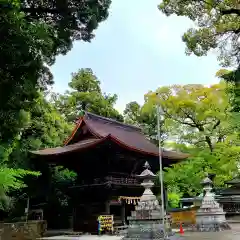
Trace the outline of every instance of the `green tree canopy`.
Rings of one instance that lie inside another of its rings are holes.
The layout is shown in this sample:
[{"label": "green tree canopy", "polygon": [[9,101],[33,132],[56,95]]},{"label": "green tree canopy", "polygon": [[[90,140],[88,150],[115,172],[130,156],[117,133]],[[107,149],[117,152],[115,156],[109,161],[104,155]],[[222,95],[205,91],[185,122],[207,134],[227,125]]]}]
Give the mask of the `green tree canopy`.
[{"label": "green tree canopy", "polygon": [[[142,106],[136,102],[134,101],[127,104],[125,109],[124,112],[124,120],[126,123],[135,125],[142,128],[142,129],[144,133],[151,141],[157,145],[158,145],[158,139],[157,134],[158,136],[157,121],[157,111],[156,104],[154,104],[148,105],[147,109],[145,104]],[[168,131],[165,127],[167,126],[164,123],[165,120],[163,116],[161,117],[160,118],[160,135],[161,145],[164,145],[165,140],[168,138]]]},{"label": "green tree canopy", "polygon": [[48,67],[53,64],[57,55],[66,53],[71,49],[73,40],[90,41],[93,37],[93,30],[97,28],[98,23],[106,19],[108,15],[108,8],[111,2],[110,0],[98,1],[73,1],[75,0],[67,1],[64,0],[54,1],[49,0],[45,1],[36,0],[36,1],[29,0],[25,1],[15,0],[3,0],[0,4],[0,13],[1,25],[0,34],[2,37],[0,45],[0,54],[2,61],[0,68],[0,142],[4,141],[8,143],[24,128],[24,121],[32,107],[33,101],[37,96],[37,91],[45,89],[48,85],[53,83],[51,74]]},{"label": "green tree canopy", "polygon": [[76,120],[80,116],[84,114],[84,111],[88,111],[105,117],[109,117],[120,121],[124,121],[122,115],[114,108],[117,98],[117,94],[109,95],[111,94],[106,94],[101,91],[100,82],[91,69],[87,68],[85,69],[81,69],[76,73],[72,73],[72,79],[69,84],[71,90],[62,95],[57,94],[53,94],[52,100],[57,108],[65,117],[68,121],[72,122]]},{"label": "green tree canopy", "polygon": [[111,0],[100,0],[102,1],[94,0],[89,1],[81,0],[60,0],[56,1],[50,0],[43,1],[39,0],[28,0],[24,1],[20,1],[20,11],[24,13],[26,18],[28,22],[33,22],[37,21],[46,23],[51,30],[51,37],[53,42],[54,42],[56,53],[66,53],[72,46],[72,41],[79,40],[89,41],[94,37],[93,31],[97,28],[99,23],[105,20],[108,16],[108,9],[111,3]]},{"label": "green tree canopy", "polygon": [[[35,174],[18,168],[28,167],[27,151],[30,150],[61,145],[70,127],[58,112],[53,105],[47,102],[44,96],[38,92],[45,90],[49,85],[53,83],[52,75],[49,70],[49,66],[53,64],[58,54],[66,54],[71,48],[74,40],[90,41],[94,36],[93,32],[97,27],[99,23],[107,18],[111,0],[95,1],[78,1],[70,0],[49,1],[31,0],[24,1],[16,0],[3,0],[0,4],[0,15],[1,25],[0,34],[2,38],[0,45],[0,55],[3,60],[0,69],[0,180],[0,191],[2,196],[6,199],[6,195],[10,189],[18,189],[24,186],[22,181],[24,175]],[[111,98],[106,96],[109,102],[113,101]]]},{"label": "green tree canopy", "polygon": [[225,139],[228,129],[226,125],[231,113],[227,114],[230,108],[228,94],[227,96],[225,83],[221,82],[220,84],[212,85],[210,88],[202,85],[174,85],[170,87],[162,87],[157,90],[158,94],[154,93],[149,93],[147,96],[147,101],[145,105],[146,108],[157,102],[160,104],[164,115],[166,119],[166,124],[173,125],[176,127],[170,129],[177,131],[172,133],[176,139],[176,141],[183,142],[187,141],[189,143],[199,146],[208,147],[210,151],[212,151],[216,142],[221,142]]},{"label": "green tree canopy", "polygon": [[225,0],[221,1],[217,0],[164,0],[159,4],[159,9],[168,16],[174,14],[178,16],[186,16],[197,24],[197,26],[188,30],[183,36],[183,40],[186,44],[187,48],[186,52],[189,54],[193,53],[198,56],[202,56],[212,49],[219,49],[219,59],[224,66],[233,65],[231,66],[239,65],[240,61],[239,48],[240,26],[240,9],[238,0]]},{"label": "green tree canopy", "polygon": [[146,102],[143,107],[147,111],[157,104],[161,106],[165,120],[165,129],[169,130],[168,135],[168,140],[164,145],[173,149],[182,151],[190,154],[189,159],[166,170],[164,175],[164,179],[168,187],[169,192],[175,196],[195,196],[202,192],[200,182],[206,172],[216,174],[215,182],[216,186],[224,186],[224,181],[228,180],[239,173],[239,160],[240,154],[239,139],[239,124],[229,104],[230,100],[230,96],[226,90],[228,85],[222,81],[218,84],[209,86],[197,85],[175,85],[168,87],[162,87],[156,90],[156,92],[151,92],[146,95]]},{"label": "green tree canopy", "polygon": [[[32,174],[36,175],[36,173],[22,169],[31,169],[31,164],[29,161],[29,150],[36,150],[44,148],[61,146],[71,131],[73,126],[65,121],[61,114],[57,111],[53,105],[46,100],[46,95],[38,91],[38,96],[34,101],[33,107],[29,109],[28,118],[25,119],[25,125],[18,136],[13,140],[11,145],[0,145],[0,170],[3,177],[0,177],[0,184],[4,190],[0,198],[2,200],[2,206],[7,206],[6,202],[10,200],[7,196],[10,190],[19,190],[17,194],[30,190],[23,188],[26,185],[24,184],[25,176]],[[60,201],[65,201],[66,196],[60,191],[58,185],[62,185],[62,182],[68,182],[70,178],[74,179],[74,174],[68,170],[60,169],[54,169],[54,176],[53,185],[57,190],[59,195]],[[41,192],[39,188],[37,192]]]},{"label": "green tree canopy", "polygon": [[232,71],[230,70],[224,69],[220,69],[215,75],[223,79],[227,82],[228,82],[228,93],[230,97],[230,102],[232,106],[232,112],[239,113],[240,113],[240,67],[238,67],[238,69]]},{"label": "green tree canopy", "polygon": [[12,202],[12,199],[8,197],[9,192],[13,190],[18,190],[23,188],[27,186],[24,183],[23,178],[27,175],[31,175],[38,176],[41,174],[37,172],[28,171],[21,169],[16,169],[5,167],[1,164],[0,169],[0,210],[9,210],[9,208],[13,207],[11,206]]},{"label": "green tree canopy", "polygon": [[34,107],[30,111],[30,116],[25,128],[22,131],[19,137],[19,139],[16,143],[12,152],[9,160],[13,167],[23,167],[28,168],[28,156],[29,158],[28,150],[37,150],[45,148],[52,147],[62,146],[64,141],[69,135],[72,131],[73,125],[66,122],[62,116],[54,106],[53,104],[49,103],[43,93],[39,93],[39,97],[35,99]]},{"label": "green tree canopy", "polygon": [[240,150],[239,146],[233,145],[229,142],[225,142],[216,144],[214,149],[212,153],[207,149],[198,148],[194,146],[190,146],[188,147],[184,144],[178,144],[170,145],[173,149],[183,151],[190,154],[190,156],[187,160],[180,163],[174,165],[170,168],[165,169],[164,176],[164,180],[168,187],[169,193],[175,193],[180,196],[189,197],[193,197],[199,195],[202,191],[202,187],[200,183],[204,177],[206,173],[212,173],[216,174],[214,181],[215,187],[225,187],[224,182],[231,179],[239,174],[238,163],[239,165]]}]

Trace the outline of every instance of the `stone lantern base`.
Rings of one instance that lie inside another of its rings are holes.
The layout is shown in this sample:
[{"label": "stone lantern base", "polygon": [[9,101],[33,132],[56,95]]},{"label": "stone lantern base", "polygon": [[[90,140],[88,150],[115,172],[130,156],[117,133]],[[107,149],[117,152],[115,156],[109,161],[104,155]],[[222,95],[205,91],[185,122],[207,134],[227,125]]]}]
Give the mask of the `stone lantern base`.
[{"label": "stone lantern base", "polygon": [[172,229],[164,229],[163,225],[159,221],[153,220],[155,221],[150,220],[148,221],[139,221],[134,223],[130,225],[129,226],[127,234],[124,238],[124,240],[173,240],[177,240],[184,239],[180,236],[174,235],[176,234],[170,230]]},{"label": "stone lantern base", "polygon": [[231,230],[231,228],[227,222],[223,222],[221,223],[217,222],[213,223],[215,222],[208,224],[196,224],[196,226],[194,230],[200,232],[216,232],[220,231]]}]

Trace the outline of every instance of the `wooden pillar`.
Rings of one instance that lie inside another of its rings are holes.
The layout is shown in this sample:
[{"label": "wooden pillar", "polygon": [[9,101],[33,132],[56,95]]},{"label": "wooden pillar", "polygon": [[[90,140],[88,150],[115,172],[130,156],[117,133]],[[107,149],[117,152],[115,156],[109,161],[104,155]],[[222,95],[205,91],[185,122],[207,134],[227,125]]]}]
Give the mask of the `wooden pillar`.
[{"label": "wooden pillar", "polygon": [[168,199],[167,188],[168,187],[164,186],[164,197],[165,205],[164,203],[165,206],[165,210],[169,209],[168,208]]},{"label": "wooden pillar", "polygon": [[121,219],[123,224],[125,225],[126,224],[125,217],[125,203],[126,202],[122,201],[121,208]]},{"label": "wooden pillar", "polygon": [[75,213],[76,209],[75,211],[75,205],[72,209],[72,216],[70,218],[70,222],[69,226],[70,224],[70,229],[74,229]]},{"label": "wooden pillar", "polygon": [[108,216],[110,213],[110,204],[108,199],[105,203],[105,212]]}]

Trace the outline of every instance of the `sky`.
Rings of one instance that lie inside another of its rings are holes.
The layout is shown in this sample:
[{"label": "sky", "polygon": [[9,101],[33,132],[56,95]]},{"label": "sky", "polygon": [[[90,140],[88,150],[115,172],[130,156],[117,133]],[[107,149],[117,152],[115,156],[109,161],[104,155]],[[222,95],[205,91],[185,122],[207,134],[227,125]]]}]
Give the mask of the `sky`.
[{"label": "sky", "polygon": [[98,28],[95,32],[95,37],[89,44],[82,41],[75,42],[71,51],[66,55],[57,57],[55,64],[51,68],[55,83],[52,91],[63,93],[68,89],[68,83],[71,79],[71,73],[76,72],[81,68],[92,68],[95,75],[99,78],[103,92],[114,94],[118,94],[118,100],[115,107],[122,113],[127,103],[135,101],[143,105],[144,95],[150,90],[154,91],[161,86],[168,86],[174,84],[211,84],[219,81],[214,75],[220,68],[217,61],[217,57],[213,53],[203,57],[189,56],[185,56],[185,45],[182,41],[181,37],[186,30],[194,25],[191,21],[186,18],[174,16],[167,17],[158,10],[157,6],[162,0],[113,0],[108,19],[100,24]]}]

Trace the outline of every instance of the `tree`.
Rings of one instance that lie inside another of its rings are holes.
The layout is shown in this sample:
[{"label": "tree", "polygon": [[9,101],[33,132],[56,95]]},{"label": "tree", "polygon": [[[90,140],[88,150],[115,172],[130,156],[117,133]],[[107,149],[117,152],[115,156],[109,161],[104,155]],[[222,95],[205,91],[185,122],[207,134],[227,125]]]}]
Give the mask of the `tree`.
[{"label": "tree", "polygon": [[54,56],[60,53],[65,53],[71,49],[73,40],[79,40],[90,41],[94,36],[93,31],[97,28],[99,23],[105,20],[108,16],[108,9],[111,3],[111,0],[104,0],[100,1],[94,0],[90,1],[78,0],[61,0],[57,1],[49,0],[45,1],[37,0],[28,0],[24,1],[16,0],[4,0],[0,5],[3,11],[14,11],[17,13],[23,13],[24,20],[29,23],[44,23],[50,31],[48,33],[51,40],[54,46]]},{"label": "tree", "polygon": [[[50,191],[48,192],[48,196],[46,199],[47,205],[46,205],[44,210],[46,214],[47,219],[52,219],[52,222],[48,222],[49,226],[52,227],[57,226],[59,224],[63,224],[63,225],[68,222],[69,218],[69,212],[71,212],[73,208],[71,195],[70,197],[69,192],[70,191],[66,191],[68,188],[73,186],[75,182],[77,177],[77,173],[74,172],[61,166],[57,166],[53,168],[52,167],[51,173],[52,171],[52,178]],[[60,222],[56,221],[56,219],[48,218],[49,214],[53,214],[54,211],[59,217]]]},{"label": "tree", "polygon": [[[21,132],[18,139],[17,137],[9,150],[5,149],[0,153],[0,158],[2,158],[2,164],[0,165],[0,169],[3,168],[6,173],[14,173],[13,178],[9,175],[10,180],[15,181],[15,178],[22,179],[20,187],[16,188],[11,187],[10,190],[17,190],[13,192],[11,191],[12,199],[18,199],[27,194],[30,197],[40,196],[47,193],[40,188],[36,188],[36,182],[31,178],[25,176],[29,175],[30,171],[26,171],[22,169],[32,169],[32,165],[29,161],[30,158],[29,153],[30,150],[36,150],[44,148],[61,146],[72,130],[73,126],[65,121],[61,114],[57,111],[53,105],[47,101],[44,93],[38,92],[38,96],[34,101],[33,108],[30,109],[29,118],[25,127]],[[76,177],[76,174],[62,167],[56,167],[52,169],[53,175],[51,184],[52,186],[52,190],[49,194],[49,204],[55,204],[55,207],[65,205],[67,205],[69,200],[68,196],[64,193],[66,186],[72,183]],[[21,209],[25,208],[25,203],[19,200],[17,205],[12,211],[10,215],[11,216],[17,215],[17,213],[22,214]],[[5,193],[2,198],[4,203],[8,202],[8,198]],[[24,184],[28,184],[28,188],[23,188]],[[46,186],[42,187],[46,189]],[[1,184],[1,177],[0,182]]]},{"label": "tree", "polygon": [[186,44],[187,48],[186,52],[189,54],[193,53],[198,56],[206,55],[209,50],[218,48],[220,53],[219,58],[221,62],[224,66],[235,65],[239,66],[240,60],[239,50],[240,24],[240,12],[239,1],[235,0],[225,0],[221,1],[217,0],[163,0],[159,7],[162,12],[168,16],[175,14],[178,16],[186,16],[197,24],[197,27],[189,29],[183,36],[183,40]]},{"label": "tree", "polygon": [[21,169],[17,169],[9,168],[1,164],[0,169],[0,210],[9,210],[12,206],[12,200],[8,195],[10,191],[14,190],[18,190],[23,188],[27,186],[24,183],[23,178],[27,175],[31,175],[38,176],[41,174],[37,172],[28,171]]},{"label": "tree", "polygon": [[20,167],[29,168],[28,161],[29,156],[28,151],[33,150],[37,150],[45,148],[61,146],[66,138],[68,137],[71,132],[73,125],[67,123],[61,115],[53,105],[47,101],[43,93],[39,92],[38,98],[35,99],[34,107],[30,111],[30,118],[26,127],[22,131],[19,139],[16,143],[12,152],[9,157],[9,164],[13,167]]},{"label": "tree", "polygon": [[24,12],[27,21],[32,22],[38,21],[45,22],[51,29],[51,36],[52,40],[55,44],[56,54],[60,51],[62,53],[66,53],[72,45],[72,41],[76,40],[80,40],[89,41],[93,38],[93,31],[97,28],[99,23],[105,20],[108,16],[108,9],[111,3],[111,0],[100,0],[102,1],[94,0],[89,1],[79,0],[63,0],[57,1],[49,0],[45,1],[37,0],[27,0],[22,2],[21,0],[20,11]]},{"label": "tree", "polygon": [[29,109],[33,107],[32,102],[37,96],[38,89],[43,90],[49,85],[53,83],[51,74],[48,67],[54,63],[56,55],[60,54],[64,54],[71,49],[73,40],[79,40],[90,41],[93,37],[93,30],[97,28],[98,23],[106,19],[108,15],[108,8],[111,2],[110,0],[94,1],[66,1],[62,0],[56,1],[38,1],[3,0],[0,4],[0,17],[2,24],[0,31],[2,37],[0,45],[0,54],[3,61],[0,68],[0,142],[9,144],[14,137],[19,134],[25,126],[25,119],[29,114]]},{"label": "tree", "polygon": [[166,168],[164,174],[164,181],[168,187],[168,191],[170,194],[174,193],[182,197],[191,197],[198,196],[202,191],[202,187],[200,183],[207,173],[212,173],[216,174],[214,181],[215,187],[224,187],[224,182],[231,179],[239,174],[238,166],[240,154],[240,147],[232,144],[229,142],[225,142],[223,143],[219,143],[215,146],[214,150],[211,154],[208,149],[197,148],[193,146],[188,147],[183,144],[176,144],[173,146],[175,150],[176,149],[189,153],[190,157],[185,161],[181,163],[173,165],[171,168]]},{"label": "tree", "polygon": [[[29,24],[24,18],[24,15],[14,9],[5,9],[1,8],[0,13],[0,18],[2,23],[1,31],[0,33],[3,38],[0,44],[0,54],[3,60],[0,67],[0,142],[9,143],[21,130],[25,125],[25,121],[28,116],[29,109],[31,108],[33,99],[37,96],[37,90],[40,86],[44,87],[48,84],[52,84],[51,75],[48,70],[44,65],[44,62],[50,64],[52,43],[48,36],[48,29],[44,23]],[[41,79],[41,84],[37,81]]]},{"label": "tree", "polygon": [[[184,152],[189,153],[190,157],[185,161],[170,168],[165,169],[164,180],[168,187],[169,193],[173,195],[176,201],[176,195],[188,197],[198,195],[202,190],[200,183],[206,172],[211,173],[216,173],[215,182],[216,186],[224,186],[224,182],[239,173],[238,169],[240,153],[238,129],[239,129],[239,124],[231,110],[229,95],[226,90],[228,85],[222,81],[220,83],[208,87],[201,85],[183,85],[185,86],[176,85],[168,87],[161,87],[155,92],[151,92],[146,95],[146,102],[144,108],[148,109],[157,104],[161,105],[165,119],[165,128],[169,130],[168,134],[169,138],[165,145],[167,147]],[[173,145],[172,141],[176,142]]]},{"label": "tree", "polygon": [[[129,124],[135,125],[142,128],[144,134],[148,137],[150,141],[157,145],[158,145],[158,138],[157,113],[156,106],[155,104],[146,106],[146,105],[141,106],[136,102],[135,101],[127,104],[125,109],[124,112],[124,121]],[[165,129],[164,120],[165,122],[164,118],[160,118],[160,135],[161,145],[163,146],[165,141],[168,137],[167,133],[167,129]]]},{"label": "tree", "polygon": [[141,120],[141,107],[136,101],[132,101],[134,102],[131,102],[127,104],[123,113],[124,113],[125,122],[130,123],[128,124],[133,124],[138,125]]},{"label": "tree", "polygon": [[232,112],[239,113],[240,113],[240,68],[236,69],[238,70],[233,70],[233,71],[225,69],[223,69],[219,70],[216,74],[217,77],[224,79],[227,83],[228,81],[228,93],[230,98],[230,102],[232,106]]},{"label": "tree", "polygon": [[31,172],[16,169],[17,166],[27,166],[26,154],[29,149],[37,149],[41,147],[58,145],[62,139],[69,124],[63,121],[59,113],[39,95],[39,91],[45,90],[47,86],[53,83],[51,74],[48,67],[54,63],[56,55],[66,53],[71,49],[73,40],[90,41],[93,37],[93,30],[97,28],[98,23],[106,19],[108,15],[108,8],[111,2],[110,0],[96,1],[35,1],[3,0],[0,4],[0,15],[1,25],[0,34],[2,37],[0,45],[0,55],[3,60],[0,67],[0,166],[1,174],[0,185],[5,189],[17,189],[21,186],[12,185],[13,180],[17,179],[22,179],[23,175],[29,175]]},{"label": "tree", "polygon": [[229,116],[226,114],[229,109],[229,100],[225,90],[226,87],[223,81],[221,83],[208,87],[201,85],[183,85],[185,86],[176,85],[169,87],[163,87],[157,90],[158,96],[154,93],[149,93],[149,98],[146,105],[151,105],[157,102],[161,105],[166,120],[166,124],[173,125],[176,131],[172,133],[172,137],[176,137],[177,142],[187,142],[199,146],[208,147],[210,151],[213,151],[214,143],[221,142],[225,139],[228,128],[225,126]]},{"label": "tree", "polygon": [[124,121],[122,115],[114,108],[117,98],[116,94],[113,95],[102,93],[100,85],[100,82],[91,69],[87,68],[85,69],[81,69],[76,73],[72,73],[72,79],[69,84],[69,86],[72,90],[67,92],[63,95],[59,95],[53,94],[52,101],[55,105],[58,110],[64,115],[68,122],[72,122],[76,120],[79,116],[83,115],[85,111],[88,111],[105,117],[109,117],[120,121]]}]

